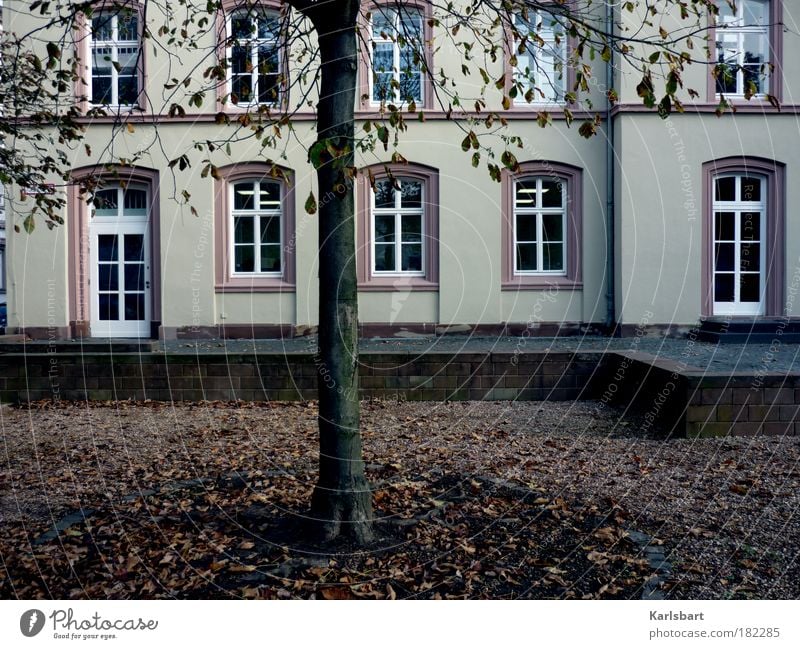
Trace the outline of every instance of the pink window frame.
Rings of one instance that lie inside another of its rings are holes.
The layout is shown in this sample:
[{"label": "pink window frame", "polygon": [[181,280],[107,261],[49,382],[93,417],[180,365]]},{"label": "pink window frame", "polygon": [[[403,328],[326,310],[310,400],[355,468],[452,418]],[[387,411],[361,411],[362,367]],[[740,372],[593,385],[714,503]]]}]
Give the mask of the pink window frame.
[{"label": "pink window frame", "polygon": [[767,187],[766,236],[765,299],[765,317],[776,317],[784,315],[785,299],[785,238],[786,202],[785,165],[779,162],[757,157],[741,156],[732,156],[704,163],[702,167],[703,181],[703,204],[701,302],[701,314],[706,317],[713,317],[713,287],[712,280],[714,264],[713,247],[713,181],[716,176],[735,173],[760,175],[766,178]]},{"label": "pink window frame", "polygon": [[90,336],[89,239],[89,223],[91,216],[86,194],[81,191],[82,180],[102,178],[110,183],[140,183],[149,187],[150,197],[151,294],[151,325],[154,329],[161,321],[161,312],[160,203],[159,171],[142,167],[127,167],[119,165],[101,165],[76,168],[71,173],[72,182],[67,186],[68,232],[68,319],[72,337],[86,337]]},{"label": "pink window frame", "polygon": [[[293,292],[295,288],[295,266],[296,250],[294,173],[290,170],[272,165],[268,163],[248,162],[229,165],[218,169],[219,178],[215,180],[214,191],[215,273],[215,291],[231,293],[282,292]],[[231,268],[230,247],[232,225],[230,215],[231,209],[230,188],[233,183],[246,179],[253,179],[277,181],[281,184],[282,220],[281,224],[283,261],[281,276],[251,276],[243,277],[234,275]]]},{"label": "pink window frame", "polygon": [[[356,191],[357,209],[357,270],[358,288],[362,291],[387,291],[400,290],[437,291],[439,284],[439,174],[437,169],[417,164],[387,164],[372,165],[361,170]],[[423,216],[424,274],[417,276],[399,274],[386,276],[373,276],[372,267],[373,260],[372,219],[372,187],[369,181],[370,172],[376,180],[389,176],[413,178],[424,183]]]},{"label": "pink window frame", "polygon": [[[502,235],[501,260],[502,269],[501,282],[501,290],[535,290],[556,286],[566,289],[582,289],[582,172],[580,168],[565,164],[547,161],[528,161],[520,164],[518,172],[503,170],[501,180],[501,213]],[[535,274],[516,275],[514,266],[514,185],[517,180],[533,176],[556,179],[567,183],[566,234],[567,267],[565,275]]]},{"label": "pink window frame", "polygon": [[[509,48],[514,41],[511,31],[511,24],[506,24],[504,28],[504,73],[505,81],[504,92],[507,96],[513,84],[514,69],[511,63],[511,57],[514,53]],[[567,35],[566,42],[565,85],[566,93],[572,92],[577,82],[577,75],[574,66],[570,64],[572,55],[577,43],[577,38]],[[503,112],[538,112],[551,108],[558,108],[569,105],[568,101],[557,102],[534,101],[529,104],[525,102],[516,103],[513,99],[509,109]],[[572,8],[575,0],[566,0],[566,2],[559,3],[553,2],[551,3],[554,8],[563,7]],[[514,21],[514,14],[509,14],[509,20]],[[546,6],[541,8],[546,10]]]},{"label": "pink window frame", "polygon": [[[76,16],[75,29],[76,29],[75,50],[78,70],[81,71],[73,84],[74,96],[78,109],[84,113],[92,109],[105,109],[102,105],[95,105],[91,103],[92,88],[91,83],[91,45],[92,41],[90,20],[85,14],[81,13]],[[115,2],[104,2],[97,0],[98,10],[104,10],[116,6],[120,7],[135,6],[138,20],[139,42],[140,51],[137,69],[139,86],[138,103],[131,106],[119,106],[109,105],[105,110],[112,112],[121,111],[147,111],[148,102],[147,95],[147,51],[143,36],[146,17],[146,2],[142,0],[119,0]]]},{"label": "pink window frame", "polygon": [[[373,102],[370,91],[370,83],[372,72],[372,62],[370,36],[370,15],[379,7],[384,6],[391,7],[397,0],[388,0],[384,2],[373,2],[365,3],[359,16],[358,22],[360,43],[360,51],[358,69],[358,76],[359,82],[357,104],[361,111],[375,111],[379,109],[379,104]],[[431,1],[423,0],[412,0],[402,3],[404,8],[414,8],[422,12],[423,22],[423,37],[425,45],[425,55],[428,71],[422,75],[422,82],[423,98],[422,105],[418,105],[417,109],[430,110],[434,108],[433,96],[434,88],[431,76],[433,72],[433,51],[432,46],[433,32],[431,23],[433,14]]]},{"label": "pink window frame", "polygon": [[[216,36],[216,55],[219,62],[225,61],[227,54],[226,48],[228,21],[229,16],[237,11],[256,7],[260,7],[277,12],[288,11],[290,7],[280,0],[262,0],[258,1],[236,0],[222,0],[221,9],[215,15],[214,32]],[[228,69],[225,80],[216,84],[216,101],[222,110],[242,113],[255,110],[263,104],[255,103],[241,106],[232,103],[227,99],[230,93],[230,78]],[[287,110],[289,98],[289,69],[288,52],[282,51],[282,66],[283,82],[281,90],[280,102],[274,106],[274,110],[281,111]],[[285,35],[282,35],[282,47],[285,47]]]},{"label": "pink window frame", "polygon": [[[768,32],[770,62],[774,66],[769,77],[769,94],[775,97],[778,102],[783,103],[783,0],[770,0],[770,24]],[[709,15],[708,41],[709,45],[710,67],[712,71],[717,62],[716,41],[716,30],[714,17]],[[726,99],[737,104],[770,106],[771,105],[766,99],[759,97],[754,97],[748,100],[736,95],[732,96],[726,95]],[[717,103],[721,97],[716,91],[716,80],[709,70],[707,85],[707,101]]]}]

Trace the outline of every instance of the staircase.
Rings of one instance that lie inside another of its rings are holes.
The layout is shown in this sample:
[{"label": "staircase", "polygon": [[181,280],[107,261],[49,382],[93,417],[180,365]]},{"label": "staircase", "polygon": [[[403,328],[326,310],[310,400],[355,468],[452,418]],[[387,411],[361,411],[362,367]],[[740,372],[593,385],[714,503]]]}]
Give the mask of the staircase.
[{"label": "staircase", "polygon": [[745,318],[711,317],[701,321],[698,336],[698,340],[714,343],[732,343],[769,344],[775,340],[785,344],[790,343],[800,343],[800,319],[774,318]]}]

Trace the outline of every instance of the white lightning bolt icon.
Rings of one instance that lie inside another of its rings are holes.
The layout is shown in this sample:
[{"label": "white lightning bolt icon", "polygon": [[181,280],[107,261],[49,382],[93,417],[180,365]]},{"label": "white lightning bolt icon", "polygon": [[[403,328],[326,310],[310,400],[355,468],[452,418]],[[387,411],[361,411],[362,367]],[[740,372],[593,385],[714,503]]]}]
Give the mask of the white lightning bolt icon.
[{"label": "white lightning bolt icon", "polygon": [[38,617],[36,611],[32,612],[29,621],[29,633],[33,629],[37,621]]}]

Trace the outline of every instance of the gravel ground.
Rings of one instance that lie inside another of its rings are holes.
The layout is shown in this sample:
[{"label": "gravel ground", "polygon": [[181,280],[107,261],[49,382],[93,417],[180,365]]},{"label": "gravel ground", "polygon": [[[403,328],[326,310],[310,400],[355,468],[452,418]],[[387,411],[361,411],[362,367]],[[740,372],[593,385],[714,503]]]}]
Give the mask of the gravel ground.
[{"label": "gravel ground", "polygon": [[[465,477],[501,478],[574,503],[616,503],[625,513],[627,526],[663,541],[672,568],[673,598],[800,598],[800,439],[770,437],[681,440],[644,439],[636,436],[637,421],[620,418],[620,413],[592,402],[560,403],[513,402],[413,403],[371,401],[364,404],[363,427],[367,468],[392,467],[395,483],[384,488],[404,488],[411,476],[428,476],[441,471]],[[124,496],[177,480],[223,475],[232,470],[284,471],[296,477],[310,492],[315,467],[316,411],[314,404],[207,404],[185,405],[119,403],[1,408],[2,458],[0,465],[0,523],[36,536],[67,512],[120,501]],[[0,539],[0,554],[7,553],[6,541]]]},{"label": "gravel ground", "polygon": [[[634,350],[648,353],[661,358],[684,362],[688,365],[711,374],[738,372],[800,372],[800,344],[713,344],[676,338],[650,337],[611,338],[596,336],[575,336],[555,338],[533,337],[488,337],[449,335],[437,337],[427,336],[380,339],[364,339],[359,343],[362,351],[378,352],[383,351],[417,353],[435,352],[442,353],[468,352],[472,353],[499,352],[566,352]],[[283,340],[211,340],[191,342],[181,341],[159,341],[160,350],[181,353],[245,353],[260,352],[264,353],[305,352],[316,350],[316,339],[311,337]]]}]

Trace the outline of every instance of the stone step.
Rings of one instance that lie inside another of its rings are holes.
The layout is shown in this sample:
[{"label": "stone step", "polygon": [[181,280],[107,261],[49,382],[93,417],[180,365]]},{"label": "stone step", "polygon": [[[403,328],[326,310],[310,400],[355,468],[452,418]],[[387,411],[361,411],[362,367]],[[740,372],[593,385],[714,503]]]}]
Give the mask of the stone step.
[{"label": "stone step", "polygon": [[104,340],[92,339],[93,340],[47,341],[42,340],[28,341],[18,341],[8,342],[0,341],[0,354],[92,354],[150,353],[159,349],[157,340],[108,339]]}]

